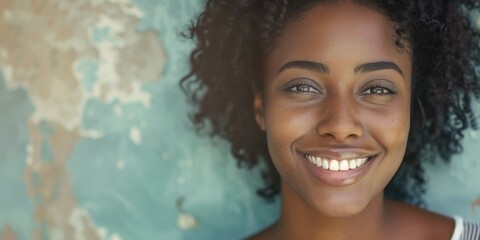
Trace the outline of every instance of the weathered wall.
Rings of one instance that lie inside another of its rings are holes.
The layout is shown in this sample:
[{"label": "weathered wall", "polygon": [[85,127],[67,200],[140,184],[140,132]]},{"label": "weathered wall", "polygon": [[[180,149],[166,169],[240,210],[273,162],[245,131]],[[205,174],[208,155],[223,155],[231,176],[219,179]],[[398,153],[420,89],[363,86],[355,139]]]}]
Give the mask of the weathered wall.
[{"label": "weathered wall", "polygon": [[[179,33],[200,8],[200,0],[171,1],[167,0],[51,0],[47,1],[27,0],[1,0],[0,8],[0,240],[28,239],[237,239],[272,222],[278,215],[278,203],[268,205],[254,195],[254,190],[260,183],[258,175],[236,168],[225,142],[195,135],[185,113],[189,108],[178,86],[178,80],[187,71],[187,56],[193,44],[179,38]],[[466,142],[466,153],[457,158],[452,168],[442,165],[429,167],[429,173],[435,180],[426,198],[433,209],[449,214],[458,214],[470,219],[480,220],[480,208],[475,215],[475,198],[480,196],[478,151],[479,141],[475,132],[470,132]]]}]

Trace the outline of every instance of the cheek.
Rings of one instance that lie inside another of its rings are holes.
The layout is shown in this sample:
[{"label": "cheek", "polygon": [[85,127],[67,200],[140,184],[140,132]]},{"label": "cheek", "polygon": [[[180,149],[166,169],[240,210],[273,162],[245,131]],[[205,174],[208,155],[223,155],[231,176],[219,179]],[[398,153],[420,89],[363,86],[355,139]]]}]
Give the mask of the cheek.
[{"label": "cheek", "polygon": [[403,111],[386,111],[385,113],[376,115],[375,119],[370,119],[368,127],[370,137],[377,145],[380,148],[384,151],[380,162],[377,162],[378,171],[374,178],[378,180],[371,181],[369,185],[373,186],[371,190],[379,191],[385,188],[388,183],[398,170],[404,157],[407,144],[409,129],[409,122],[410,115],[408,110]]},{"label": "cheek", "polygon": [[268,99],[265,106],[265,118],[266,130],[268,141],[272,143],[272,145],[280,145],[284,148],[288,146],[290,150],[297,140],[315,130],[315,126],[318,122],[318,113],[319,109],[318,107],[298,104],[287,100],[279,94],[272,94]]},{"label": "cheek", "polygon": [[384,149],[389,157],[390,160],[400,163],[403,158],[407,144],[410,122],[410,115],[409,108],[404,106],[410,106],[407,104],[403,104],[381,114],[376,114],[375,119],[370,119],[368,128],[371,135]]},{"label": "cheek", "polygon": [[390,120],[392,124],[392,128],[393,134],[391,134],[392,142],[396,143],[401,151],[404,153],[407,143],[410,125],[410,114],[409,110],[404,110],[406,111],[401,112],[397,118],[392,117]]},{"label": "cheek", "polygon": [[270,153],[274,161],[282,157],[281,155],[285,153],[290,148],[289,146],[292,140],[296,138],[295,127],[295,122],[298,121],[280,106],[269,107],[269,111],[265,112],[265,120],[267,140]]},{"label": "cheek", "polygon": [[266,106],[267,111],[265,111],[265,123],[268,147],[272,160],[280,173],[293,172],[297,167],[294,154],[296,154],[293,147],[297,141],[307,134],[310,128],[311,117],[303,111],[298,108],[293,108],[282,101],[276,101],[276,99],[271,99]]}]

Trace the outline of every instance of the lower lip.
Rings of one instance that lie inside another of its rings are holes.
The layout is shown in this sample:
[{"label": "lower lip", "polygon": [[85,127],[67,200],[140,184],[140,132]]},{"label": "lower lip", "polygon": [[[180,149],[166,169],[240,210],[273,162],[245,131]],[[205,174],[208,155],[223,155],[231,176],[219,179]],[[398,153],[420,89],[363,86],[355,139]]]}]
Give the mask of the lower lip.
[{"label": "lower lip", "polygon": [[306,158],[305,158],[303,154],[299,154],[303,160],[309,171],[314,176],[316,180],[328,185],[339,186],[343,186],[350,185],[354,183],[359,181],[370,169],[372,165],[372,162],[376,159],[378,155],[372,157],[363,165],[357,168],[344,171],[337,171],[327,170],[317,166],[312,163]]}]

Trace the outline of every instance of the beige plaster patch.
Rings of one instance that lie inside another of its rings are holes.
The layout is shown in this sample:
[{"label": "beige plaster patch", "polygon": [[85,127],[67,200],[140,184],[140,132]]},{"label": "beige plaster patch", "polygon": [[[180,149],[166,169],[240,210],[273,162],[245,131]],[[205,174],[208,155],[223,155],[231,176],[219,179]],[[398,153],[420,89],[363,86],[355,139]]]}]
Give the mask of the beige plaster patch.
[{"label": "beige plaster patch", "polygon": [[[0,0],[0,65],[9,88],[25,88],[35,110],[28,124],[31,142],[27,150],[26,166],[24,176],[30,198],[35,205],[35,220],[37,227],[32,234],[32,239],[41,239],[43,226],[58,238],[79,240],[84,239],[94,240],[102,238],[101,232],[108,230],[94,224],[87,211],[78,206],[66,166],[75,145],[80,138],[85,137],[96,139],[103,137],[104,133],[93,129],[85,130],[81,128],[86,102],[92,98],[109,102],[117,100],[121,103],[139,103],[148,108],[152,97],[143,89],[141,84],[159,80],[165,61],[165,52],[155,32],[137,32],[137,25],[143,13],[128,0],[51,0],[47,1],[27,0]],[[91,92],[85,90],[85,83],[76,69],[77,64],[85,59],[93,59],[100,65]],[[92,34],[99,26],[108,29],[108,39],[96,42]],[[42,145],[43,141],[48,141],[53,153],[52,159],[42,159]],[[42,135],[39,126],[40,122],[52,126],[53,136],[49,139]],[[15,239],[12,229],[7,227],[2,231],[1,239]]]},{"label": "beige plaster patch", "polygon": [[13,230],[10,226],[6,225],[0,234],[0,240],[17,240],[17,238]]},{"label": "beige plaster patch", "polygon": [[475,214],[476,211],[474,210],[478,207],[480,207],[480,197],[476,199],[471,203],[471,208],[472,214]]}]

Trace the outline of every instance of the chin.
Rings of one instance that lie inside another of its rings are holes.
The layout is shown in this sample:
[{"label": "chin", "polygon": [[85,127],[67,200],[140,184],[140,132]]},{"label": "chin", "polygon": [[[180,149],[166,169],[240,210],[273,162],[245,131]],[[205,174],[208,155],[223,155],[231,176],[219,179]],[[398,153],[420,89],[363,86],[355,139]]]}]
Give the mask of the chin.
[{"label": "chin", "polygon": [[368,208],[372,202],[377,201],[378,197],[373,196],[369,196],[364,192],[359,194],[355,194],[355,192],[349,192],[344,194],[336,193],[326,194],[327,197],[321,197],[310,198],[310,200],[303,198],[311,208],[319,214],[326,217],[335,218],[343,218],[355,216],[360,214]]},{"label": "chin", "polygon": [[318,213],[326,217],[333,218],[345,218],[354,216],[360,214],[366,207],[366,205],[354,204],[349,204],[327,203],[322,203],[321,205],[313,206]]}]

